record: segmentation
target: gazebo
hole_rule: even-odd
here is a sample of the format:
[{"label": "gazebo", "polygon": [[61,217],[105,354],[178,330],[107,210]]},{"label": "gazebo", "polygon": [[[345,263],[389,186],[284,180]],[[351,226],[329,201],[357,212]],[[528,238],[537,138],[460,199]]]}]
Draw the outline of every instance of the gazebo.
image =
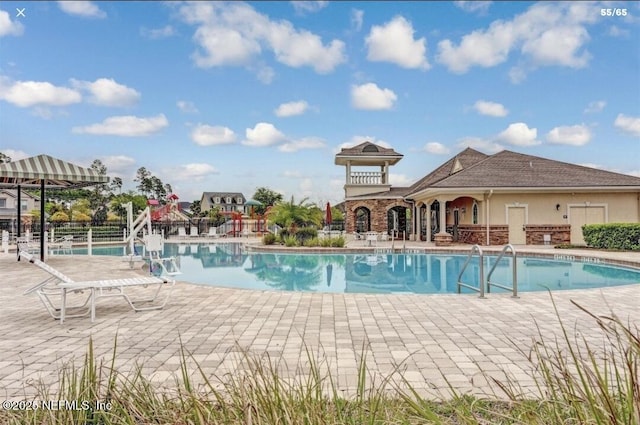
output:
[{"label": "gazebo", "polygon": [[21,188],[40,188],[41,199],[40,204],[40,227],[41,231],[40,244],[40,258],[44,261],[45,195],[45,186],[51,188],[75,188],[107,183],[109,182],[109,176],[101,175],[95,170],[80,166],[43,154],[20,160],[0,164],[0,187],[17,188],[18,212],[18,225],[17,236],[21,236],[20,221]]}]

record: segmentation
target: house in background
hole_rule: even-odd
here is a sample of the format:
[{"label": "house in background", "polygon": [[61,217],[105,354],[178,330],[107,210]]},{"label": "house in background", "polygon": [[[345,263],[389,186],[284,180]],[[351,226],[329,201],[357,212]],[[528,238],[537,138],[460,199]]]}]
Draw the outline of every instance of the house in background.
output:
[{"label": "house in background", "polygon": [[214,207],[220,208],[221,212],[226,214],[230,214],[233,212],[239,212],[243,214],[247,213],[245,205],[246,199],[242,193],[238,192],[203,192],[200,203],[201,212],[207,211]]},{"label": "house in background", "polygon": [[[12,232],[16,232],[17,228],[17,209],[18,205],[17,190],[11,189],[0,189],[0,230],[6,230]],[[31,211],[40,209],[40,198],[32,195],[22,190],[21,195],[21,204],[20,209],[21,219],[23,223],[31,222],[32,218]]]},{"label": "house in background", "polygon": [[[409,187],[393,187],[388,182],[389,167],[397,163],[403,156],[392,150],[365,142],[352,148],[344,149],[334,157],[336,165],[346,165],[345,204],[346,232],[365,231],[377,231],[417,240],[433,241],[438,245],[447,245],[453,242],[488,245],[517,244],[558,244],[563,243],[584,244],[581,225],[618,222],[640,223],[640,178],[505,150],[490,156],[468,147]],[[367,168],[366,171],[353,171],[354,167]]]}]

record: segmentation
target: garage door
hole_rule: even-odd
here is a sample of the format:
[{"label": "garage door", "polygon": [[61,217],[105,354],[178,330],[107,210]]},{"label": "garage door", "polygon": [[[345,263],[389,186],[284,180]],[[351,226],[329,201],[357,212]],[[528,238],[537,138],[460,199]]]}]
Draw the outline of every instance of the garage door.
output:
[{"label": "garage door", "polygon": [[605,223],[605,206],[571,206],[569,210],[569,217],[571,228],[571,244],[584,245],[585,243],[582,233],[582,226],[586,224],[598,224]]}]

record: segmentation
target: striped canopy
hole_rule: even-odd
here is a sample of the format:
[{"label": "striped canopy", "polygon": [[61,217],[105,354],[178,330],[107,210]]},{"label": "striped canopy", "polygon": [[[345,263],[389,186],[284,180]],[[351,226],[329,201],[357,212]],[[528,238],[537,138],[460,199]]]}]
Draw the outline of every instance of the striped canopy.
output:
[{"label": "striped canopy", "polygon": [[73,164],[44,154],[24,159],[0,164],[0,187],[15,187],[19,185],[23,187],[39,187],[44,180],[46,186],[51,187],[66,188],[88,186],[96,184],[109,183],[109,177],[103,175],[99,175],[95,170],[78,166]]}]

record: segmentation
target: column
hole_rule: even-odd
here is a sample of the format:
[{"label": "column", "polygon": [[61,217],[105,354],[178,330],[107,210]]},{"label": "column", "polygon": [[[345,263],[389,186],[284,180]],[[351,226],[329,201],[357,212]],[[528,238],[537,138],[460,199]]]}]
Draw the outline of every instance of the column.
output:
[{"label": "column", "polygon": [[440,210],[440,232],[438,233],[446,233],[446,201],[439,199],[438,198]]},{"label": "column", "polygon": [[431,226],[432,228],[431,219],[431,203],[429,203],[425,206],[427,206],[426,211],[426,242],[431,242]]},{"label": "column", "polygon": [[414,240],[417,241],[421,241],[421,208],[415,204],[414,205],[414,211],[413,215],[414,219],[414,230],[413,228],[414,236]]},{"label": "column", "polygon": [[346,166],[346,184],[351,184],[351,166],[350,161],[347,161]]}]

